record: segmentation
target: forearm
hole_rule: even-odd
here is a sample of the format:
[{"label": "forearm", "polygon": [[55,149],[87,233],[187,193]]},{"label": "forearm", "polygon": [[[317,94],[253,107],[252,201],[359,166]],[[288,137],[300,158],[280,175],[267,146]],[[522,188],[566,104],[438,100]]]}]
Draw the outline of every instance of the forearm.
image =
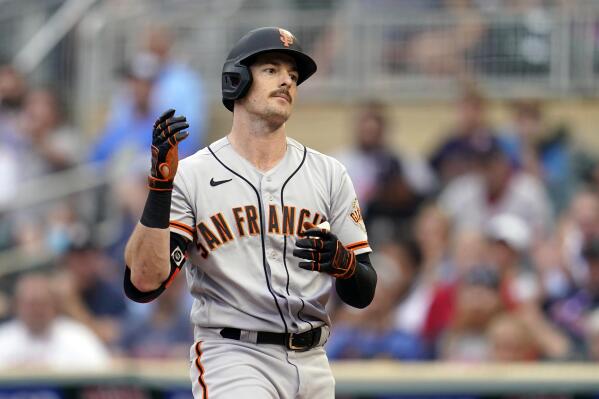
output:
[{"label": "forearm", "polygon": [[169,251],[170,243],[170,233],[168,228],[154,228],[145,226],[141,223],[138,223],[127,244],[125,251],[125,261],[131,272],[131,281],[134,286],[141,291],[151,291],[157,288],[168,278],[170,271]]},{"label": "forearm", "polygon": [[[169,229],[173,184],[178,165],[178,158],[177,145],[188,136],[186,130],[189,126],[183,116],[174,117],[175,109],[169,109],[160,116],[154,124],[152,135],[152,164],[148,182],[149,192],[141,218],[130,238],[125,249],[125,259],[127,266],[125,273],[125,292],[141,299],[143,293],[151,293],[163,290],[167,284],[172,269],[170,260],[171,248],[171,237]],[[175,267],[180,267],[180,262]]]},{"label": "forearm", "polygon": [[350,279],[336,279],[336,290],[338,295],[344,302],[353,307],[360,308],[365,308],[371,303],[374,296],[377,280],[377,275],[370,262],[368,254],[364,254],[356,256],[356,272]]}]

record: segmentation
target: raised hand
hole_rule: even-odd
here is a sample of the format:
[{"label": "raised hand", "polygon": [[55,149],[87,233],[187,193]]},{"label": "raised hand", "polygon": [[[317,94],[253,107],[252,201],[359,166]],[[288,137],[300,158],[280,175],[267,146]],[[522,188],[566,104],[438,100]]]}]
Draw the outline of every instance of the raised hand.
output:
[{"label": "raised hand", "polygon": [[189,126],[184,116],[179,116],[173,117],[175,113],[175,109],[169,109],[160,116],[154,124],[152,136],[152,164],[150,176],[148,178],[148,185],[151,190],[162,191],[168,191],[172,190],[174,178],[177,170],[178,162],[178,143],[185,139],[189,134],[186,130]]}]

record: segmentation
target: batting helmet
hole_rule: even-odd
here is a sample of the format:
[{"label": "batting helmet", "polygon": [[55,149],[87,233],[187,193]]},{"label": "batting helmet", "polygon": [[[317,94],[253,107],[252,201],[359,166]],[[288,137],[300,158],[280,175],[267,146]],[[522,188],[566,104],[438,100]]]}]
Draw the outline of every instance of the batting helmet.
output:
[{"label": "batting helmet", "polygon": [[223,66],[222,75],[222,95],[223,103],[228,110],[233,111],[234,101],[243,97],[251,86],[252,78],[249,67],[255,56],[264,52],[277,51],[286,53],[294,58],[299,75],[297,83],[299,85],[314,73],[318,67],[312,58],[304,53],[294,35],[287,30],[275,27],[264,27],[250,31],[238,41],[229,54]]}]

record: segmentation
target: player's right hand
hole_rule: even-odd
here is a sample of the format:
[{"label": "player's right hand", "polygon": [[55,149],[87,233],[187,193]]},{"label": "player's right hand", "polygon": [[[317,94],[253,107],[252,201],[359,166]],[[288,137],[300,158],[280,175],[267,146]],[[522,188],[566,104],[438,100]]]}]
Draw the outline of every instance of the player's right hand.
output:
[{"label": "player's right hand", "polygon": [[178,162],[178,143],[186,138],[189,134],[186,130],[189,126],[184,116],[179,116],[173,117],[175,113],[175,109],[169,109],[160,116],[154,124],[152,136],[152,165],[148,183],[150,190],[161,191],[170,191],[173,187],[173,181],[177,170]]}]

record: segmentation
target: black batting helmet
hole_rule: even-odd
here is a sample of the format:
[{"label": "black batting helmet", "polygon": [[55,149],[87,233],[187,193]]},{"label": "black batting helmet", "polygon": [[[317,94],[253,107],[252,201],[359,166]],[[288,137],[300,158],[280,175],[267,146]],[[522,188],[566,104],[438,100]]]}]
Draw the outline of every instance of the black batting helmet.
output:
[{"label": "black batting helmet", "polygon": [[264,27],[250,31],[238,41],[229,54],[223,66],[222,75],[222,95],[223,103],[228,110],[233,111],[234,101],[245,96],[252,82],[252,77],[249,68],[254,56],[263,53],[273,51],[285,52],[294,58],[299,75],[297,83],[299,85],[314,73],[317,69],[316,64],[312,58],[304,53],[295,36],[287,30],[276,27]]}]

